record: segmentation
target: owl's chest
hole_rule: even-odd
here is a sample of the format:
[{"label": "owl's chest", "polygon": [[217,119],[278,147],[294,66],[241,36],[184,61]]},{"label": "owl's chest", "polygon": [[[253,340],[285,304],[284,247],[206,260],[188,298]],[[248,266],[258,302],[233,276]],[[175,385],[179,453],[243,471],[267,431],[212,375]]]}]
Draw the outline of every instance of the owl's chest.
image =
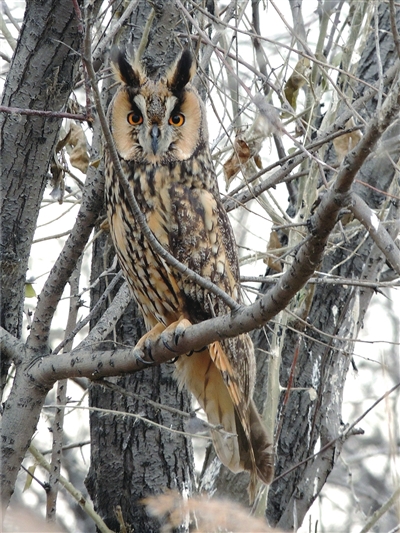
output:
[{"label": "owl's chest", "polygon": [[[106,190],[107,212],[111,233],[120,263],[137,302],[141,308],[146,322],[149,327],[154,325],[154,318],[166,324],[175,321],[179,316],[184,305],[184,299],[179,279],[166,262],[154,252],[133,215],[124,192],[113,173],[109,172],[106,177]],[[135,177],[132,183],[136,199],[149,227],[157,239],[166,249],[170,249],[170,242],[171,236],[176,230],[178,222],[171,193],[170,181],[162,173],[152,172],[145,178],[144,174]]]},{"label": "owl's chest", "polygon": [[[218,208],[214,195],[204,187],[200,180],[190,182],[180,168],[173,172],[168,169],[162,168],[140,172],[136,171],[132,183],[135,196],[150,229],[160,244],[182,263],[203,276],[218,283],[225,270],[225,257],[222,252],[221,239],[218,230]],[[202,290],[169,266],[151,247],[133,216],[125,195],[114,175],[110,173],[107,177],[106,190],[110,228],[120,263],[130,284],[135,297],[149,325],[155,319],[167,324],[177,320],[184,310],[190,308],[195,321],[206,318],[202,311],[204,295]]]}]

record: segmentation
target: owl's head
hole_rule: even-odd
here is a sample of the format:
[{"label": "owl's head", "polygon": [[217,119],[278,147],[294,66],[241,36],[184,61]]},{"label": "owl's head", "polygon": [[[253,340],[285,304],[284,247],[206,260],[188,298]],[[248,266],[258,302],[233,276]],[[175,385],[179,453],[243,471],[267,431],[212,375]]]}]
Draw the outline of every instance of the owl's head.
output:
[{"label": "owl's head", "polygon": [[121,84],[110,106],[109,121],[119,155],[127,161],[133,161],[154,164],[166,164],[189,159],[200,146],[204,145],[206,133],[205,117],[202,103],[197,92],[189,83],[195,72],[195,64],[189,51],[185,50],[174,65],[168,70],[166,76],[156,81],[149,79],[142,66],[134,61],[127,52],[118,50],[114,53],[113,64],[116,75]]}]

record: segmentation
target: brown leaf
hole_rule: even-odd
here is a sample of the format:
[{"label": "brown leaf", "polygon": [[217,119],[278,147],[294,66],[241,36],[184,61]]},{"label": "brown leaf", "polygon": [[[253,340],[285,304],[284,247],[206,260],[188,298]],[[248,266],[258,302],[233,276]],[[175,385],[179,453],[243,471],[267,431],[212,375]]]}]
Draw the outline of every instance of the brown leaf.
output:
[{"label": "brown leaf", "polygon": [[69,153],[71,165],[80,170],[82,172],[86,174],[89,163],[89,157],[87,151],[87,143],[85,135],[83,130],[81,126],[77,124],[72,122],[71,124],[70,133],[68,140],[68,145],[73,148]]},{"label": "brown leaf", "polygon": [[300,89],[307,81],[307,77],[310,66],[310,61],[306,58],[301,58],[298,62],[292,74],[287,81],[284,88],[285,97],[294,110],[296,109],[297,101],[298,94]]},{"label": "brown leaf", "polygon": [[250,159],[251,155],[250,149],[247,143],[242,138],[236,137],[234,144],[234,152],[230,158],[223,165],[226,184],[228,185],[232,179],[240,170],[242,165],[246,163]]},{"label": "brown leaf", "polygon": [[260,169],[264,168],[262,166],[261,156],[260,158],[259,154],[256,154],[254,157],[254,161],[256,165],[259,169]]},{"label": "brown leaf", "polygon": [[269,242],[267,248],[267,252],[272,252],[264,260],[264,262],[268,267],[277,272],[282,272],[282,267],[281,262],[276,257],[280,255],[279,251],[282,247],[280,240],[276,231],[271,231]]},{"label": "brown leaf", "polygon": [[[362,133],[358,130],[341,135],[333,140],[333,144],[338,158],[338,162],[341,163],[349,152],[356,146],[362,137]],[[352,116],[346,123],[346,128],[351,128],[355,126],[354,120]]]}]

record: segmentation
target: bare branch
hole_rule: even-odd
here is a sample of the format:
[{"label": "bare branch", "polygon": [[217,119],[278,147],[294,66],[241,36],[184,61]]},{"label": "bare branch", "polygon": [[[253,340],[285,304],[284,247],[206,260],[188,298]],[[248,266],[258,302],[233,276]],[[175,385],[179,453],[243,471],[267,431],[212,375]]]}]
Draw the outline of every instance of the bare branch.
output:
[{"label": "bare branch", "polygon": [[[285,158],[286,163],[278,170],[258,185],[250,188],[248,184],[264,175],[268,171],[275,167],[277,164],[266,168],[259,172],[244,184],[239,187],[231,193],[224,203],[225,208],[228,212],[233,209],[238,205],[242,205],[246,203],[259,195],[267,189],[276,185],[282,181],[295,167],[299,165],[308,157],[306,153],[297,152]],[[334,135],[341,130],[352,115],[352,111],[348,110],[341,114],[332,126],[327,130],[321,133],[318,138],[307,146],[307,151],[311,153],[326,141],[331,140]],[[352,105],[354,109],[361,109],[365,103],[376,95],[376,89],[374,88],[365,92],[363,96],[356,100]],[[394,80],[399,73],[399,64],[396,64],[388,70],[385,78],[386,86]],[[245,188],[249,189],[235,195],[238,190]],[[375,144],[372,132],[372,143],[371,150]],[[282,161],[278,163],[282,164]]]},{"label": "bare branch", "polygon": [[[364,226],[367,230],[377,246],[378,246],[396,273],[400,276],[400,251],[391,237],[373,210],[357,195],[353,192],[353,201],[350,208],[354,215]],[[400,224],[397,224],[397,231],[400,231]]]},{"label": "bare branch", "polygon": [[[335,225],[339,210],[351,202],[351,194],[346,190],[341,192],[331,189],[323,198],[310,224],[312,233],[299,250],[291,266],[265,296],[251,305],[231,314],[214,318],[189,327],[173,353],[165,346],[175,346],[174,332],[164,336],[154,343],[151,350],[152,361],[157,364],[173,359],[177,355],[188,353],[216,341],[250,331],[263,325],[285,308],[294,295],[301,289],[312,275],[320,262],[330,233]],[[63,377],[84,376],[94,379],[143,369],[143,365],[135,360],[130,349],[113,351],[92,351],[92,360],[87,356],[88,347],[86,342],[81,349],[74,350],[69,358],[49,356],[42,357],[31,365],[29,371],[31,377],[48,386],[57,379]]]},{"label": "bare branch", "polygon": [[15,114],[33,116],[51,117],[58,118],[65,118],[85,122],[83,121],[88,121],[88,117],[83,115],[64,112],[58,112],[42,110],[26,109],[4,106],[0,106],[0,112],[11,114]]},{"label": "bare branch", "polygon": [[103,189],[104,185],[102,177],[95,168],[89,167],[85,188],[83,192],[82,203],[74,226],[58,258],[52,268],[48,278],[38,299],[38,303],[33,320],[31,332],[27,341],[27,346],[37,352],[43,351],[47,343],[50,325],[57,305],[62,295],[65,286],[79,258],[87,243],[103,203]]},{"label": "bare branch", "polygon": [[[101,533],[115,533],[109,529],[99,515],[95,511],[90,501],[85,498],[82,493],[75,488],[64,476],[60,475],[59,480],[63,487],[67,490],[80,506],[92,519]],[[50,465],[36,447],[31,444],[29,450],[32,455],[40,466],[42,467],[50,473],[51,469]]]},{"label": "bare branch", "polygon": [[397,505],[400,497],[400,485],[394,492],[390,498],[377,510],[373,514],[369,519],[365,525],[360,531],[360,533],[366,533],[371,530],[376,523],[385,513],[389,511],[390,508]]},{"label": "bare branch", "polygon": [[299,467],[304,464],[323,453],[333,446],[336,442],[340,440],[344,440],[353,434],[353,431],[360,421],[368,415],[380,402],[384,400],[392,393],[400,387],[400,383],[398,383],[385,393],[379,398],[359,417],[350,425],[346,429],[343,433],[331,441],[327,443],[317,452],[308,457],[299,463],[277,477],[273,481],[273,483],[277,482],[280,479]]},{"label": "bare branch", "polygon": [[395,0],[389,0],[390,20],[391,28],[393,36],[393,40],[395,45],[398,57],[399,60],[400,58],[400,39],[399,34],[397,28],[396,19],[396,15]]},{"label": "bare branch", "polygon": [[23,342],[15,337],[2,327],[0,327],[0,352],[3,356],[9,358],[15,362],[21,361],[25,352],[25,346]]}]

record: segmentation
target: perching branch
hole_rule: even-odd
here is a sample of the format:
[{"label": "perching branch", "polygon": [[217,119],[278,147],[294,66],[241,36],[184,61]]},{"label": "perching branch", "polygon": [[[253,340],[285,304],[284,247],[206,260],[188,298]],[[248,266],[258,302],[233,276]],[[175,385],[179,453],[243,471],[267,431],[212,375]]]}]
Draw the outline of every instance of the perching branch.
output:
[{"label": "perching branch", "polygon": [[[151,347],[151,360],[157,364],[173,359],[177,355],[188,353],[216,341],[256,329],[265,324],[288,305],[290,301],[312,276],[320,263],[330,234],[336,224],[337,218],[341,209],[351,206],[353,199],[351,187],[357,173],[366,159],[373,150],[378,140],[397,114],[400,106],[400,76],[398,72],[392,91],[384,102],[380,111],[370,122],[364,136],[355,148],[346,157],[338,174],[335,184],[325,193],[319,206],[309,222],[310,235],[299,249],[290,267],[267,293],[253,304],[235,311],[231,314],[217,317],[189,327],[176,346],[174,332],[166,333]],[[90,361],[86,353],[89,347],[85,346],[82,350],[75,350],[70,354],[74,357],[66,359],[48,356],[35,363],[29,370],[31,377],[47,385],[61,377],[84,376],[93,379],[142,369],[143,365],[132,359],[130,350],[120,350],[97,352],[93,353],[94,360]],[[165,346],[175,346],[173,353]]]}]

